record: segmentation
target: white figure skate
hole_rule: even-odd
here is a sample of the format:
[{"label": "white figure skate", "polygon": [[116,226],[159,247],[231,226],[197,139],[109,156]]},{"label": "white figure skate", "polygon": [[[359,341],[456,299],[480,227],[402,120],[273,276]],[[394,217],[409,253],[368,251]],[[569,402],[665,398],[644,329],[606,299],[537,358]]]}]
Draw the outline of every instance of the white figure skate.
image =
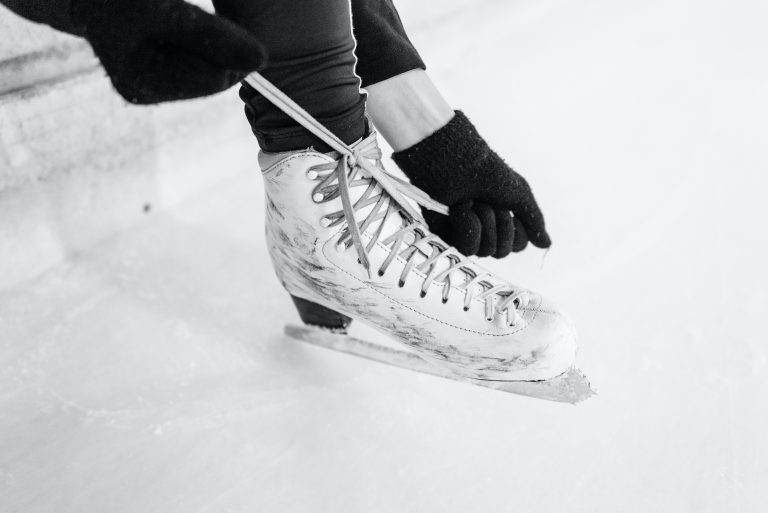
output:
[{"label": "white figure skate", "polygon": [[[325,334],[313,329],[288,328],[289,334],[314,343],[449,378],[472,380],[478,384],[551,399],[575,402],[592,393],[582,374],[572,369],[577,348],[572,324],[542,296],[512,285],[490,273],[429,232],[413,202],[443,212],[445,207],[430,200],[426,194],[383,169],[375,132],[348,148],[256,73],[247,82],[338,151],[327,155],[310,150],[272,154],[262,152],[259,157],[265,185],[267,243],[277,276],[290,293],[305,324],[325,329]],[[412,353],[365,347],[366,343],[343,335],[352,319],[360,319],[408,347]],[[545,381],[544,388],[528,383]]]}]

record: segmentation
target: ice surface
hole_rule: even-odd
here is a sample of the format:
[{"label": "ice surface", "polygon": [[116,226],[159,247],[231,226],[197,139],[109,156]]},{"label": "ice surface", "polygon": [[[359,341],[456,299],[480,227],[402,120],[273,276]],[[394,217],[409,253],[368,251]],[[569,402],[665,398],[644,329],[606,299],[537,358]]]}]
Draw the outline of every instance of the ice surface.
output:
[{"label": "ice surface", "polygon": [[768,85],[764,2],[576,1],[450,2],[448,14],[435,13],[433,4],[412,0],[401,7],[433,75],[455,105],[463,108],[502,155],[529,179],[546,214],[554,244],[541,271],[541,253],[533,252],[485,264],[519,283],[557,299],[581,331],[579,364],[601,393],[576,407],[520,397],[392,368],[292,341],[282,334],[284,323],[297,321],[288,298],[274,278],[263,243],[261,179],[255,170],[170,213],[149,215],[142,226],[55,269],[30,284],[0,293],[0,512],[228,512],[409,511],[758,512],[768,509],[768,412],[766,221]]}]

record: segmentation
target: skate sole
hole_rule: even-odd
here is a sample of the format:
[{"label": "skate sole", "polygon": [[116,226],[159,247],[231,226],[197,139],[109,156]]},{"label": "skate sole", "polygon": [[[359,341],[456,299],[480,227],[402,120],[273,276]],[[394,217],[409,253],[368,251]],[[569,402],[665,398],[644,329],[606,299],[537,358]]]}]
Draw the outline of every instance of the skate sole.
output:
[{"label": "skate sole", "polygon": [[317,346],[360,357],[401,368],[456,381],[468,382],[475,385],[501,391],[545,400],[575,404],[585,400],[595,394],[587,378],[579,369],[572,367],[562,374],[551,379],[539,381],[505,381],[476,379],[458,375],[431,363],[414,353],[375,344],[348,335],[317,327],[293,325],[285,325],[285,334],[294,339]]}]

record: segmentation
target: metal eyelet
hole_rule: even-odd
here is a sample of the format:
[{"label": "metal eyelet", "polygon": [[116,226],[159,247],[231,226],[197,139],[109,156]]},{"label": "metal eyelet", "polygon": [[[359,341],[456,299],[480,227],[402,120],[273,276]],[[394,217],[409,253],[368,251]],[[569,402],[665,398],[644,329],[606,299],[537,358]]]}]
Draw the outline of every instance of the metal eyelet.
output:
[{"label": "metal eyelet", "polygon": [[315,171],[310,169],[310,170],[307,171],[306,176],[311,180],[315,180],[320,175]]},{"label": "metal eyelet", "polygon": [[321,193],[315,193],[314,195],[313,193],[312,199],[317,203],[322,202],[324,198],[324,195]]}]

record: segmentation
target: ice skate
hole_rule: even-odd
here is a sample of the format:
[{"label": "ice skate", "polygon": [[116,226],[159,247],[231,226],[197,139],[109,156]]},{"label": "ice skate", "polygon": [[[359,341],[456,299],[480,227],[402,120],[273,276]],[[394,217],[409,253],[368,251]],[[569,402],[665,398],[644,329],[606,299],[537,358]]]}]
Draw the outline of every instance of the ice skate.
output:
[{"label": "ice skate", "polygon": [[[540,295],[513,285],[487,271],[429,232],[414,202],[432,209],[445,209],[410,184],[390,174],[383,168],[375,131],[349,148],[336,140],[332,146],[341,151],[325,154],[309,150],[281,153],[260,153],[259,160],[265,185],[267,243],[276,274],[291,295],[305,324],[343,334],[353,319],[361,321],[387,334],[434,367],[434,371],[413,369],[447,377],[494,382],[537,382],[563,376],[573,365],[576,349],[575,332],[566,317]],[[248,82],[310,129],[323,131],[295,105],[252,75]],[[292,335],[311,340],[311,331],[293,329]],[[323,137],[333,138],[324,130]]]}]

